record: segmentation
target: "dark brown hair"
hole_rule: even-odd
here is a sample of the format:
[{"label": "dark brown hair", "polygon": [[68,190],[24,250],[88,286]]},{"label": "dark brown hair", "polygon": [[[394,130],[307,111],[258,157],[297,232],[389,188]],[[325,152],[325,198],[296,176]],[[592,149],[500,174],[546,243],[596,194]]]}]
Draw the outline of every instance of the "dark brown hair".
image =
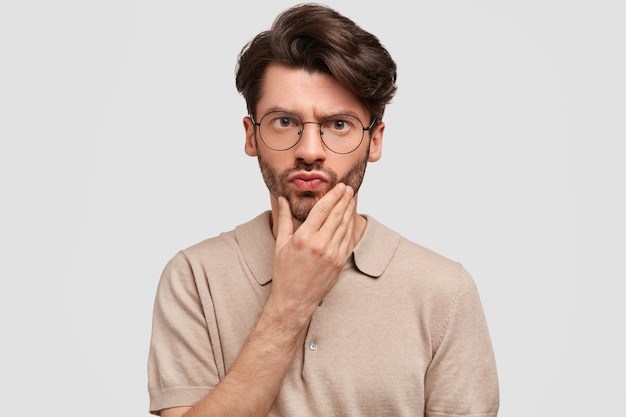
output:
[{"label": "dark brown hair", "polygon": [[371,113],[371,118],[380,121],[383,116],[385,107],[391,100],[396,90],[396,65],[387,50],[382,46],[377,37],[361,28],[351,20],[328,7],[310,3],[298,5],[288,9],[278,16],[269,30],[260,33],[246,45],[239,54],[236,75],[236,87],[245,99],[249,114],[254,115],[260,96],[266,68],[272,63],[330,74],[361,100]]}]

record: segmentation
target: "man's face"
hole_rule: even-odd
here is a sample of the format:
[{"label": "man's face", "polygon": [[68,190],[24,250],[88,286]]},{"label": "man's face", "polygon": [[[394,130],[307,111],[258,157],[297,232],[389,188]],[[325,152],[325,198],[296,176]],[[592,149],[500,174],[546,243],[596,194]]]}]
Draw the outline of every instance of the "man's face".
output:
[{"label": "man's face", "polygon": [[[357,192],[362,182],[368,161],[373,162],[380,158],[382,135],[384,126],[381,122],[370,132],[365,132],[361,145],[353,152],[346,154],[337,154],[327,149],[321,140],[318,124],[305,124],[301,138],[295,146],[287,150],[277,151],[269,148],[260,140],[258,129],[248,117],[243,121],[246,129],[246,153],[251,156],[257,156],[264,180],[271,194],[275,198],[280,195],[285,196],[290,203],[295,220],[303,222],[313,206],[321,197],[339,182],[349,185]],[[303,122],[319,122],[330,115],[339,114],[351,114],[360,119],[364,125],[369,125],[370,115],[364,105],[350,92],[329,75],[321,73],[310,73],[304,70],[272,65],[267,69],[261,97],[258,104],[255,119],[260,120],[267,112],[279,110],[297,114]]]}]

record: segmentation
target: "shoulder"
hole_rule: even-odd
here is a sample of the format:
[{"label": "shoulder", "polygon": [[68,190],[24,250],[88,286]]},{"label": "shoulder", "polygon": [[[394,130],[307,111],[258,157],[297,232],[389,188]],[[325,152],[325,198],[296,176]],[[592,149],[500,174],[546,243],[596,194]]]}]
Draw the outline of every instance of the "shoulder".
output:
[{"label": "shoulder", "polygon": [[436,277],[440,279],[447,277],[453,279],[466,279],[467,272],[461,263],[446,256],[410,240],[404,237],[401,237],[394,259],[395,264],[400,268],[407,269],[417,272],[422,275]]},{"label": "shoulder", "polygon": [[180,251],[174,258],[185,258],[187,262],[192,264],[210,262],[215,263],[228,262],[232,262],[233,258],[238,256],[243,247],[251,246],[254,247],[259,240],[266,239],[269,221],[269,212],[265,212],[252,219],[235,227],[234,229],[220,233],[220,234],[196,243]]},{"label": "shoulder", "polygon": [[191,285],[202,287],[214,279],[227,280],[233,278],[242,279],[248,276],[253,276],[259,284],[268,283],[271,279],[271,261],[275,243],[269,224],[269,212],[264,212],[248,222],[238,225],[234,229],[201,241],[181,250],[172,257],[166,265],[162,277],[162,281],[184,281]]},{"label": "shoulder", "polygon": [[470,289],[474,284],[470,275],[461,263],[434,251],[405,237],[372,218],[368,215],[368,222],[372,229],[371,237],[377,237],[368,243],[367,254],[363,253],[362,258],[379,258],[383,252],[388,255],[387,264],[381,277],[388,279],[400,280],[404,285],[418,289],[421,294],[430,292],[441,296],[452,297],[458,296],[458,292]]},{"label": "shoulder", "polygon": [[371,216],[366,216],[368,225],[362,240],[357,247],[356,251],[361,253],[361,257],[374,258],[385,257],[387,262],[401,268],[408,268],[421,271],[447,275],[452,274],[458,274],[463,268],[460,263],[449,258],[409,239],[392,229],[381,223]]},{"label": "shoulder", "polygon": [[189,262],[193,263],[214,258],[218,258],[225,253],[233,250],[236,246],[236,240],[234,237],[234,230],[223,232],[218,235],[205,239],[179,251],[174,257],[183,257]]}]

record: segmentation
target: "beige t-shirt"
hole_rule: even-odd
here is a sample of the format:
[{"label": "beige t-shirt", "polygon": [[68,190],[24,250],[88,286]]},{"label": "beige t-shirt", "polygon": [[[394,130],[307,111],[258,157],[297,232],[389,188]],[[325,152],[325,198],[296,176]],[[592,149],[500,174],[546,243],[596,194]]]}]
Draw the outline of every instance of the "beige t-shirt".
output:
[{"label": "beige t-shirt", "polygon": [[[294,417],[321,416],[412,416],[449,417],[454,416],[495,417],[499,406],[498,381],[491,341],[475,283],[462,266],[405,239],[368,216],[364,235],[346,264],[337,283],[313,315],[304,344],[295,359],[269,415]],[[164,269],[156,295],[148,366],[149,376],[150,411],[155,414],[168,407],[193,405],[215,387],[230,369],[260,315],[271,289],[272,264],[275,241],[270,228],[270,213],[266,212],[234,230],[204,241],[176,254]]]}]

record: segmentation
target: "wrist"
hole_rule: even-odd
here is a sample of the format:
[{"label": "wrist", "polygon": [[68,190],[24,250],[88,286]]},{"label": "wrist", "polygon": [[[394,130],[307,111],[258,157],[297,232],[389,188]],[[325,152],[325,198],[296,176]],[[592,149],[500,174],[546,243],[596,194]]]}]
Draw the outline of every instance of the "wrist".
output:
[{"label": "wrist", "polygon": [[267,336],[270,339],[280,345],[297,345],[303,339],[309,324],[314,308],[308,308],[301,303],[296,303],[291,300],[277,300],[270,296],[257,323],[255,331]]}]

